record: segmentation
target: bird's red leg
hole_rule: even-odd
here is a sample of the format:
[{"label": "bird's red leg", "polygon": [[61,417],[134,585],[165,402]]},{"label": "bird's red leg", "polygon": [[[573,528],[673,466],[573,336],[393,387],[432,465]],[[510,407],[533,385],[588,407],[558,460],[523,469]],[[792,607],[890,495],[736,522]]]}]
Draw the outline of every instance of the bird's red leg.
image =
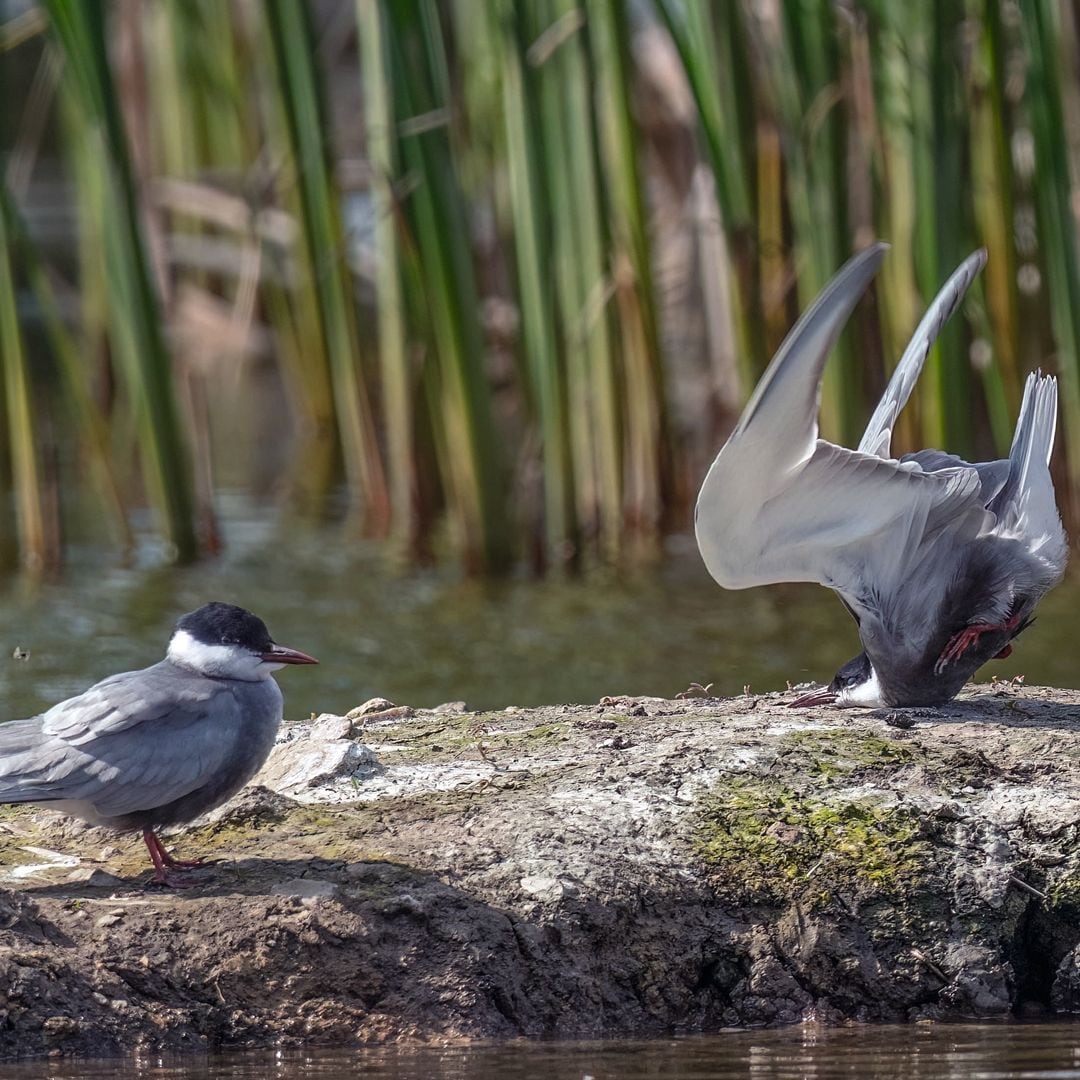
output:
[{"label": "bird's red leg", "polygon": [[210,865],[207,861],[201,859],[189,860],[178,859],[169,853],[156,835],[151,831],[151,835],[156,845],[164,865],[170,868],[198,868]]},{"label": "bird's red leg", "polygon": [[182,865],[171,859],[164,850],[160,841],[150,827],[145,827],[142,834],[155,869],[151,883],[165,887],[180,888],[191,888],[195,883],[182,878],[170,877],[166,871],[166,867],[172,865]]},{"label": "bird's red leg", "polygon": [[[1020,624],[1020,616],[1018,612],[999,624],[976,624],[968,626],[952,637],[944,649],[935,666],[938,673],[950,662],[957,660],[970,648],[978,642],[983,633],[1007,631],[1015,629]],[[994,658],[1005,658],[1011,651],[1011,645],[1006,645]]]}]

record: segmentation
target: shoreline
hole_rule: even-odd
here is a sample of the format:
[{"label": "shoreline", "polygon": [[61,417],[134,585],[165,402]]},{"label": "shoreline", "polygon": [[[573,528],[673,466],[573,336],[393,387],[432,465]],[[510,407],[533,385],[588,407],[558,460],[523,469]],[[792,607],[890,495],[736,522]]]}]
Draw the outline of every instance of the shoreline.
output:
[{"label": "shoreline", "polygon": [[290,724],[256,783],[207,819],[164,837],[179,854],[224,860],[191,875],[195,888],[172,892],[144,889],[149,867],[139,837],[108,834],[40,810],[8,807],[0,813],[0,961],[4,987],[0,1056],[189,1052],[296,1045],[417,1044],[512,1037],[583,1038],[667,1035],[789,1023],[1051,1016],[1080,1009],[1080,692],[998,684],[972,686],[947,708],[883,711],[787,708],[793,693],[679,700],[611,697],[598,703],[470,713],[459,702],[424,711],[377,701],[346,716]]}]

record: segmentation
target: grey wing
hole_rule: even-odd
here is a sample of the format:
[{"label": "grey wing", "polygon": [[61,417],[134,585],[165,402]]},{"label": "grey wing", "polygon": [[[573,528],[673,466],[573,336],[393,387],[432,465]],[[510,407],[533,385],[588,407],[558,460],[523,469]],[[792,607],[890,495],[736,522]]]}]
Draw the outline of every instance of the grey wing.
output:
[{"label": "grey wing", "polygon": [[926,472],[915,462],[903,463],[839,447],[817,438],[817,409],[824,363],[841,329],[881,261],[885,246],[879,245],[850,260],[795,326],[769,367],[733,433],[708,472],[697,502],[696,533],[701,554],[712,576],[724,587],[741,588],[784,581],[814,581],[836,589],[855,602],[870,582],[886,590],[901,581],[925,531],[970,515],[970,527],[977,531],[989,518],[979,499],[980,479],[977,470],[966,466]]},{"label": "grey wing", "polygon": [[989,507],[998,519],[994,532],[1022,539],[1029,548],[1063,570],[1067,552],[1067,543],[1058,513],[1049,464],[1056,432],[1057,412],[1057,383],[1054,377],[1034,372],[1028,376],[1010,454],[1008,479]]},{"label": "grey wing", "polygon": [[811,581],[839,590],[854,605],[869,587],[886,594],[903,582],[926,534],[969,516],[968,530],[975,534],[990,519],[981,502],[979,475],[974,469],[954,469],[931,473],[819,441],[812,457],[789,475],[787,484],[763,501],[733,495],[721,472],[699,501],[698,542],[710,573],[726,588],[740,588],[780,582]]},{"label": "grey wing", "polygon": [[888,245],[878,243],[857,254],[842,267],[789,333],[759,381],[722,453],[732,444],[765,455],[764,461],[780,466],[792,465],[812,454],[817,437],[821,381],[825,362],[852,311],[880,266]]},{"label": "grey wing", "polygon": [[899,459],[900,463],[915,462],[924,472],[931,472],[961,468],[973,469],[978,473],[980,485],[980,501],[987,507],[1004,487],[1010,475],[1010,463],[1006,458],[989,462],[970,463],[954,455],[939,450],[925,449],[902,455]]},{"label": "grey wing", "polygon": [[19,723],[40,725],[38,738],[29,745],[0,757],[0,801],[82,801],[90,803],[101,817],[112,817],[164,805],[197,789],[226,763],[239,729],[239,707],[230,690],[200,679],[185,687],[149,669],[108,679],[80,695],[59,704],[38,719]]},{"label": "grey wing", "polygon": [[57,736],[72,745],[80,745],[107,734],[112,734],[161,719],[178,705],[185,710],[196,709],[221,692],[220,683],[187,676],[170,664],[162,663],[140,670],[118,674],[101,681],[82,693],[55,705],[41,716],[43,734]]},{"label": "grey wing", "polygon": [[983,248],[968,257],[954,272],[932,302],[921,320],[894,371],[883,395],[870,419],[858,447],[859,451],[884,458],[891,457],[891,442],[892,432],[899,414],[907,402],[921,372],[926,359],[943,326],[955,312],[975,277],[985,265],[987,256]]}]

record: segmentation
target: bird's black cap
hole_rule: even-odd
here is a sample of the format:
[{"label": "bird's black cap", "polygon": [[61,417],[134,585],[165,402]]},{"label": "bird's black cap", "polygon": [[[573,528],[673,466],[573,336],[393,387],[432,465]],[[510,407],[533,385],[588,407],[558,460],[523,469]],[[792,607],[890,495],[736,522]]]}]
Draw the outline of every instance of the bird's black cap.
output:
[{"label": "bird's black cap", "polygon": [[830,690],[835,693],[839,693],[843,689],[867,682],[872,676],[872,667],[867,653],[863,652],[843,665],[839,670],[830,685]]},{"label": "bird's black cap", "polygon": [[186,631],[195,640],[206,645],[238,645],[259,653],[269,650],[273,643],[265,623],[251,612],[237,606],[219,602],[211,602],[181,617],[176,624],[176,631]]}]

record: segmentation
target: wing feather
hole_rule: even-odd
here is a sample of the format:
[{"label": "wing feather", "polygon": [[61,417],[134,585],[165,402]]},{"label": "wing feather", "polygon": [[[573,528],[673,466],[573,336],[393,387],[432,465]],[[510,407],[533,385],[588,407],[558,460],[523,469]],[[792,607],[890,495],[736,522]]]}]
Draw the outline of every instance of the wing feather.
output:
[{"label": "wing feather", "polygon": [[817,416],[819,407],[821,378],[825,362],[852,311],[877,271],[888,245],[878,243],[854,256],[826,286],[822,293],[796,323],[759,381],[726,447],[736,446],[758,457],[761,473],[793,466],[811,456],[818,434]]},{"label": "wing feather", "polygon": [[884,458],[890,458],[892,432],[899,414],[907,402],[921,372],[926,359],[946,322],[955,312],[975,277],[985,265],[987,257],[985,249],[980,249],[968,257],[950,277],[929,306],[898,363],[859,443],[858,451]]},{"label": "wing feather", "polygon": [[211,774],[226,766],[241,732],[242,718],[238,702],[228,687],[193,677],[188,685],[164,664],[141,671],[115,676],[56,706],[35,720],[16,722],[26,727],[25,736],[6,753],[0,738],[0,801],[83,801],[91,803],[101,817],[113,817],[167,804],[199,788]]},{"label": "wing feather", "polygon": [[[736,428],[711,467],[699,495],[696,517],[697,540],[709,573],[725,588],[742,588],[785,581],[817,582],[838,590],[855,603],[869,580],[882,589],[901,579],[922,535],[945,522],[965,516],[976,531],[989,521],[980,499],[980,473],[965,464],[928,471],[915,460],[902,462],[840,447],[817,437],[817,413],[823,367],[843,325],[880,264],[886,247],[877,244],[848,262],[799,321],[768,368]],[[975,256],[965,264],[968,274],[980,259]],[[924,337],[930,336],[934,325],[927,324]],[[939,315],[951,305],[942,300]]]}]

